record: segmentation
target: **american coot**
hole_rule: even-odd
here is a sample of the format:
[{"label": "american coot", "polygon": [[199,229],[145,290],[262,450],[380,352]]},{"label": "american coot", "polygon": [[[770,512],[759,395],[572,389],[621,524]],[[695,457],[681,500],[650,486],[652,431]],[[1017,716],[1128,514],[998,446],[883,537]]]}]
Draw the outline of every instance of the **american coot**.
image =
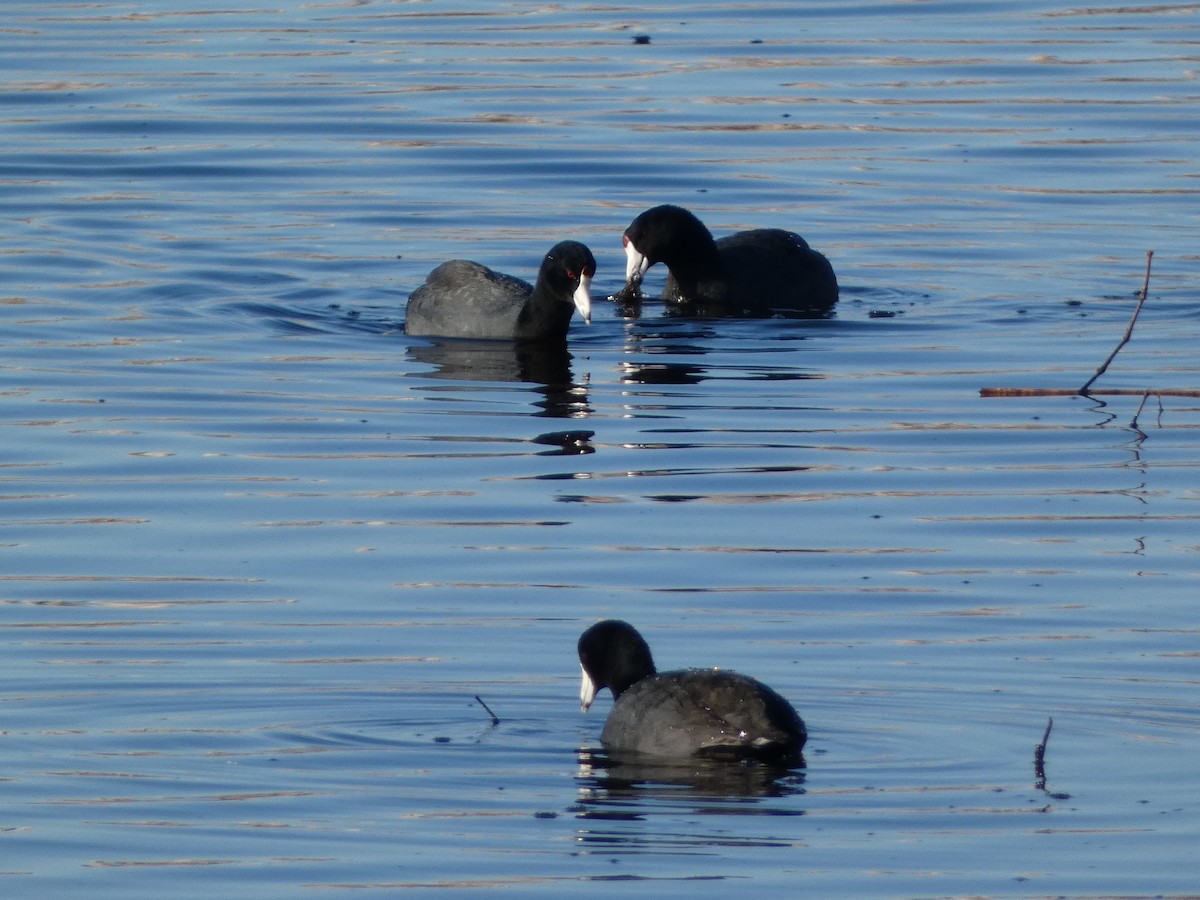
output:
[{"label": "american coot", "polygon": [[597,267],[591,251],[583,244],[575,241],[563,241],[552,247],[542,262],[535,285],[466,260],[451,260],[436,267],[410,296],[406,312],[405,331],[410,335],[547,342],[564,341],[573,312],[577,308],[587,323],[591,321],[590,283]]},{"label": "american coot", "polygon": [[608,686],[615,699],[601,735],[601,742],[610,753],[631,753],[675,758],[691,756],[754,758],[776,762],[797,760],[807,737],[804,722],[784,698],[754,678],[719,669],[694,669],[657,673],[647,642],[630,624],[617,620],[605,620],[587,629],[579,639],[578,651],[583,673],[580,697],[582,710],[587,711],[599,690]]},{"label": "american coot", "polygon": [[837,278],[828,260],[796,233],[779,229],[760,229],[739,232],[717,240],[694,214],[678,206],[661,204],[638,215],[622,235],[627,258],[626,287],[621,294],[635,290],[648,268],[662,261],[670,271],[662,297],[677,310],[719,315],[764,315],[772,312],[817,317],[829,315],[838,298]]}]

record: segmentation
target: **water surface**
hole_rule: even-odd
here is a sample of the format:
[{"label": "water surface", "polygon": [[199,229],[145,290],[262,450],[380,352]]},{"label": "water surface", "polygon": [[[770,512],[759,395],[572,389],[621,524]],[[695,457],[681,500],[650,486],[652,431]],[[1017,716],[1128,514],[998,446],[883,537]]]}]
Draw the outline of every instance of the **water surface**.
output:
[{"label": "water surface", "polygon": [[[1100,388],[1197,390],[1196,4],[1067,8],[1043,2],[681,5],[338,3],[213,10],[183,0],[138,6],[10,3],[3,29],[0,290],[0,622],[4,639],[0,877],[6,896],[474,894],[505,887],[543,894],[678,896],[680,892],[899,896],[1194,895],[1197,805],[1197,401],[1190,396],[980,397],[982,387],[1078,388],[1118,342],[1154,249],[1150,299]],[[832,259],[843,289],[831,321],[676,320],[650,302],[635,321],[600,303],[591,327],[575,322],[566,355],[405,338],[404,299],[437,261],[463,255],[528,279],[548,246],[565,237],[586,241],[599,258],[598,293],[621,287],[620,232],[641,209],[667,200],[691,206],[717,234],[766,224],[795,228]],[[714,664],[758,675],[796,703],[811,729],[805,768],[789,772],[614,769],[598,751],[604,704],[579,714],[574,640],[591,621],[615,615],[638,624],[664,667]],[[1033,753],[1053,717],[1041,778]]]}]

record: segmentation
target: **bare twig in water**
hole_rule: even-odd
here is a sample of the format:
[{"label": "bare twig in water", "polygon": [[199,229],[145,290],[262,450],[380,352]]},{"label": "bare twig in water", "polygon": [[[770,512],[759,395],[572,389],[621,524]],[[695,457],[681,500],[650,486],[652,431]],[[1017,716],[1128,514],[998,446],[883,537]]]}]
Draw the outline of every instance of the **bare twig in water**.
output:
[{"label": "bare twig in water", "polygon": [[488,713],[491,718],[493,727],[500,725],[500,720],[482,699],[479,695],[475,695],[474,699],[478,702],[483,709]]},{"label": "bare twig in water", "polygon": [[[994,388],[980,388],[980,397],[1037,397],[1076,396],[1082,393],[1076,389],[1032,388]],[[1109,396],[1145,396],[1149,395],[1187,397],[1200,397],[1200,389],[1165,389],[1148,391],[1143,389],[1098,389],[1087,392],[1088,397]]]},{"label": "bare twig in water", "polygon": [[1028,388],[1014,388],[992,387],[980,389],[980,397],[1043,397],[1084,395],[1090,397],[1116,395],[1130,395],[1146,397],[1152,394],[1159,396],[1160,402],[1162,396],[1200,397],[1200,390],[1190,389],[1164,389],[1160,390],[1118,389],[1090,390],[1091,386],[1107,369],[1117,354],[1131,338],[1134,327],[1148,294],[1151,265],[1154,251],[1149,249],[1146,253],[1146,264],[1143,284],[1137,303],[1122,339],[1089,380],[1080,389]]},{"label": "bare twig in water", "polygon": [[1079,389],[1078,393],[1087,394],[1090,387],[1106,370],[1117,354],[1131,338],[1133,329],[1141,309],[1147,297],[1151,266],[1154,251],[1149,249],[1146,253],[1146,266],[1143,286],[1137,303],[1122,339],[1089,380]]},{"label": "bare twig in water", "polygon": [[1048,741],[1053,724],[1053,719],[1049,717],[1043,736],[1042,740],[1035,748],[1035,776],[1037,781],[1036,786],[1038,790],[1044,790],[1046,782],[1045,765],[1045,754]]},{"label": "bare twig in water", "polygon": [[[1141,429],[1138,426],[1138,419],[1150,395],[1149,392],[1143,395],[1138,407],[1133,416],[1130,422],[1130,427],[1135,430],[1141,433]],[[1159,402],[1161,409],[1161,396]]]}]

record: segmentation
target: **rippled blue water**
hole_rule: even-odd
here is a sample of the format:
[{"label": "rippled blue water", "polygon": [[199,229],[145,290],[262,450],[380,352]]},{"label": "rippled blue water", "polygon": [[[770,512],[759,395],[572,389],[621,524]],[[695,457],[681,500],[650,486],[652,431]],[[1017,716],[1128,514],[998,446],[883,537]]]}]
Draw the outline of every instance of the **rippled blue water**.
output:
[{"label": "rippled blue water", "polygon": [[[688,5],[366,2],[211,8],[181,0],[146,4],[9,3],[1,30],[0,155],[0,628],[7,679],[0,695],[0,888],[6,897],[261,896],[481,893],[507,887],[540,894],[912,896],[1193,896],[1199,820],[1198,432],[1197,195],[1197,5],[1063,7],[1045,2]],[[770,224],[797,229],[833,260],[844,291],[831,321],[694,321],[664,317],[652,302],[635,321],[598,302],[594,324],[573,323],[568,356],[405,338],[404,299],[436,262],[462,255],[527,278],[552,242],[583,239],[599,258],[598,294],[622,285],[621,231],[640,210],[666,200],[691,206],[717,233]],[[611,615],[637,623],[663,666],[718,665],[757,675],[794,701],[810,726],[807,767],[771,781],[755,771],[612,769],[596,751],[605,703],[579,714],[574,639],[590,621]],[[1099,388],[1177,393],[981,398],[983,387],[1077,389],[1118,343],[1154,249],[1148,304]],[[1051,717],[1042,779],[1033,757]]]}]

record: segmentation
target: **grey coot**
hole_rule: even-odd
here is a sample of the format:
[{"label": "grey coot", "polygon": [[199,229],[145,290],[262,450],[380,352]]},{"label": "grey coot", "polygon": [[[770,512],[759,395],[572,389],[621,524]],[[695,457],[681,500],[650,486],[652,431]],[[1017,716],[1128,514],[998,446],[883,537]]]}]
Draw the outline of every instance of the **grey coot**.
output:
[{"label": "grey coot", "polygon": [[788,701],[756,679],[730,671],[714,669],[692,669],[657,673],[648,645],[634,627],[620,620],[606,620],[589,627],[579,639],[578,651],[583,673],[580,697],[582,710],[587,711],[599,690],[608,686],[615,699],[601,735],[601,742],[610,753],[674,757],[752,758],[775,762],[797,761],[807,737],[805,725]]},{"label": "grey coot", "polygon": [[718,315],[763,315],[773,312],[814,317],[828,316],[838,299],[838,283],[830,262],[796,233],[779,229],[759,229],[739,232],[716,240],[696,215],[676,205],[660,205],[638,215],[622,235],[627,260],[625,293],[637,287],[646,271],[656,263],[664,263],[670,272],[662,296],[673,307]]},{"label": "grey coot", "polygon": [[466,260],[451,260],[436,267],[410,296],[406,313],[405,330],[409,335],[546,342],[564,342],[571,318],[577,308],[587,323],[591,315],[590,284],[596,269],[595,258],[584,244],[574,241],[563,241],[551,248],[542,261],[535,285]]}]

